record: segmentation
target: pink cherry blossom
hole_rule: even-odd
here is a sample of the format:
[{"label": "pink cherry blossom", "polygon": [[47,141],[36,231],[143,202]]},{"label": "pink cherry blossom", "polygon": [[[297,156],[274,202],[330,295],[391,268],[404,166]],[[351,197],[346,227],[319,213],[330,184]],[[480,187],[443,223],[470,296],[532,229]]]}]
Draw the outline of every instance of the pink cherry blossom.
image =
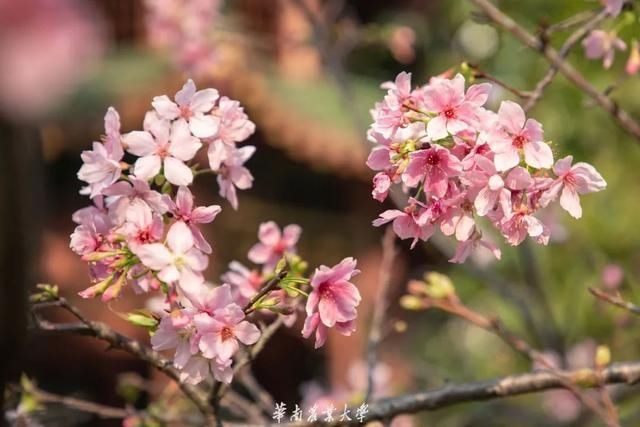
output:
[{"label": "pink cherry blossom", "polygon": [[619,15],[624,5],[624,0],[601,0],[601,2],[605,7],[606,11],[612,16],[615,17]]},{"label": "pink cherry blossom", "polygon": [[219,122],[219,126],[217,131],[210,139],[222,142],[229,145],[246,140],[250,136],[255,132],[255,124],[249,120],[243,108],[238,101],[232,100],[224,96],[219,99],[218,107],[212,112],[213,116],[218,118]]},{"label": "pink cherry blossom", "polygon": [[124,155],[120,139],[120,124],[118,112],[110,106],[105,116],[105,129],[106,135],[103,143],[97,142],[93,142],[93,149],[89,151],[83,151],[81,156],[83,163],[77,175],[79,179],[89,183],[88,192],[92,198],[97,196],[107,187],[114,183],[120,178],[122,171],[121,161]]},{"label": "pink cherry blossom", "polygon": [[500,224],[502,232],[508,243],[513,246],[519,245],[528,235],[532,237],[537,238],[544,235],[545,229],[543,223],[537,218],[530,214],[526,208],[512,213],[505,217]]},{"label": "pink cherry blossom", "polygon": [[429,239],[435,230],[428,222],[428,216],[429,212],[419,203],[414,200],[409,202],[409,205],[403,210],[388,210],[380,214],[379,218],[373,221],[373,226],[380,226],[392,221],[392,226],[394,231],[401,240],[412,238],[411,249],[415,246],[419,240],[425,241]]},{"label": "pink cherry blossom", "polygon": [[148,182],[131,176],[130,175],[127,181],[119,181],[104,189],[103,193],[106,198],[106,204],[108,208],[110,217],[115,224],[121,224],[124,222],[128,208],[136,199],[145,202],[151,209],[154,213],[162,215],[168,211],[168,204],[163,195],[156,191],[151,189]]},{"label": "pink cherry blossom", "polygon": [[605,69],[609,69],[612,65],[615,57],[615,53],[616,49],[622,51],[626,50],[626,43],[618,37],[615,32],[609,32],[602,30],[594,30],[583,40],[583,44],[587,58],[592,59],[596,59],[603,58],[603,65]]},{"label": "pink cherry blossom", "polygon": [[126,221],[122,228],[122,232],[126,237],[127,243],[134,253],[141,245],[160,241],[163,235],[163,224],[162,217],[153,213],[151,209],[145,202],[140,199],[135,199],[130,205],[126,213]]},{"label": "pink cherry blossom", "polygon": [[85,208],[75,213],[73,218],[75,222],[79,224],[71,235],[70,248],[79,255],[85,255],[97,251],[106,240],[106,238],[110,231],[112,226],[111,222],[107,213],[92,205],[90,208]]},{"label": "pink cherry blossom", "polygon": [[557,161],[554,167],[554,171],[558,177],[544,194],[540,202],[544,206],[556,199],[560,193],[560,204],[569,214],[575,218],[580,218],[582,215],[582,209],[580,204],[579,195],[588,193],[601,191],[606,188],[606,182],[593,166],[583,162],[577,163],[571,167],[573,156],[568,156]]},{"label": "pink cherry blossom", "polygon": [[465,261],[477,247],[482,246],[490,251],[495,258],[499,260],[501,257],[501,251],[496,245],[489,241],[482,238],[479,233],[474,233],[473,236],[464,241],[458,243],[454,256],[448,261],[454,263],[464,263]]},{"label": "pink cherry blossom", "polygon": [[238,209],[238,202],[236,188],[243,190],[251,188],[253,181],[253,177],[249,171],[244,165],[255,152],[255,146],[245,146],[238,149],[233,149],[231,153],[225,156],[218,169],[213,169],[218,171],[217,181],[219,186],[219,192],[220,196],[226,198],[234,209]]},{"label": "pink cherry blossom", "polygon": [[202,138],[211,137],[218,131],[219,125],[219,120],[208,113],[210,112],[219,96],[218,91],[214,89],[207,89],[196,91],[196,86],[190,78],[175,96],[175,103],[170,100],[166,95],[160,96],[154,98],[152,104],[160,117],[166,120],[173,120],[178,119],[179,123],[188,122],[188,128],[195,137]]},{"label": "pink cherry blossom", "polygon": [[354,284],[350,282],[351,278],[360,272],[356,267],[356,260],[352,258],[345,258],[338,264],[330,268],[323,265],[318,268],[310,280],[312,290],[308,298],[306,306],[307,317],[302,334],[306,339],[316,330],[316,348],[322,345],[326,337],[326,328],[335,326],[339,332],[348,335],[355,329],[354,321],[357,316],[356,308],[361,300],[360,293]]},{"label": "pink cherry blossom", "polygon": [[300,226],[293,224],[285,226],[282,232],[275,222],[269,221],[260,225],[258,235],[260,242],[255,244],[248,252],[248,257],[253,263],[264,265],[264,269],[272,269],[284,255],[292,255],[296,253],[296,244],[298,241],[302,230]]},{"label": "pink cherry blossom", "polygon": [[162,120],[157,120],[152,125],[150,131],[133,131],[123,136],[123,141],[128,151],[134,155],[141,156],[134,165],[134,173],[136,177],[147,181],[153,178],[160,172],[162,167],[166,180],[175,185],[189,185],[193,179],[193,174],[191,170],[184,162],[191,160],[202,145],[198,138],[192,136],[185,122],[179,120],[172,123]]},{"label": "pink cherry blossom", "polygon": [[466,130],[477,121],[477,117],[481,107],[487,101],[491,86],[486,83],[471,86],[465,95],[465,79],[461,74],[457,74],[453,79],[445,79],[441,78],[435,79],[433,83],[424,89],[424,103],[427,110],[439,114],[428,122],[427,131],[430,138],[434,141],[440,140],[450,135],[455,135]]},{"label": "pink cherry blossom", "polygon": [[459,175],[462,171],[462,166],[459,160],[446,149],[437,145],[433,145],[428,149],[413,153],[405,172],[402,177],[404,183],[411,187],[416,187],[423,179],[425,191],[438,197],[443,197],[447,191],[449,178]]},{"label": "pink cherry blossom", "polygon": [[183,222],[189,226],[193,236],[196,248],[209,255],[212,251],[211,247],[196,224],[204,224],[212,222],[221,211],[221,207],[217,205],[203,206],[194,208],[194,199],[192,194],[187,187],[182,186],[178,188],[175,202],[169,201],[170,210],[175,219]]},{"label": "pink cherry blossom", "polygon": [[221,276],[222,281],[231,285],[232,293],[235,297],[234,299],[240,304],[246,304],[255,295],[265,279],[263,275],[257,270],[251,270],[237,261],[232,261],[229,265],[229,270]]},{"label": "pink cherry blossom", "polygon": [[520,149],[524,154],[525,163],[535,168],[550,168],[553,164],[553,155],[551,149],[543,140],[543,134],[542,125],[534,119],[526,119],[523,109],[517,103],[510,101],[502,101],[498,113],[499,126],[502,128],[500,134],[495,134],[493,139],[489,143],[495,154],[494,162],[498,171],[506,171],[518,165],[520,161]]},{"label": "pink cherry blossom", "polygon": [[194,317],[194,322],[199,338],[199,348],[205,358],[211,359],[216,358],[223,362],[231,358],[239,348],[239,342],[248,345],[254,344],[260,337],[260,330],[253,324],[244,320],[244,313],[238,305],[231,303],[232,299],[229,285],[225,284],[215,289],[214,293],[206,305],[206,312],[197,313]]},{"label": "pink cherry blossom", "polygon": [[395,82],[388,82],[382,85],[382,88],[388,90],[383,102],[377,103],[371,113],[374,119],[374,123],[371,129],[386,138],[391,137],[400,127],[407,124],[404,118],[405,102],[409,101],[411,94],[411,73],[402,72],[396,77]]},{"label": "pink cherry blossom", "polygon": [[192,234],[187,225],[183,222],[179,221],[172,225],[167,235],[167,245],[156,243],[141,245],[136,253],[144,265],[150,269],[158,272],[158,278],[167,283],[172,283],[180,280],[183,275],[185,270],[188,272],[201,272],[208,266],[208,258],[201,252],[195,248],[195,244]]}]

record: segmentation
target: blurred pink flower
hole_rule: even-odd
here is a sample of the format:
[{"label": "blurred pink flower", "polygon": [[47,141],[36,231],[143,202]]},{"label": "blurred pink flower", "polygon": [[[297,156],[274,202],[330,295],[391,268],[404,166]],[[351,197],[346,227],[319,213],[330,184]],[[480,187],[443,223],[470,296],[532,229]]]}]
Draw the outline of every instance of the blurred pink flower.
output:
[{"label": "blurred pink flower", "polygon": [[588,37],[583,40],[583,44],[587,58],[594,59],[603,58],[603,65],[605,69],[609,69],[613,63],[616,49],[623,51],[627,48],[626,43],[618,37],[615,32],[608,32],[601,30],[592,30]]},{"label": "blurred pink flower", "polygon": [[296,244],[298,241],[302,230],[300,226],[293,224],[287,225],[281,232],[277,224],[272,221],[260,224],[258,235],[260,242],[255,244],[249,251],[248,258],[253,262],[257,264],[264,264],[265,268],[272,269],[285,254],[295,254],[296,250]]},{"label": "blurred pink flower", "polygon": [[601,0],[601,2],[605,8],[608,13],[612,16],[615,17],[619,15],[624,5],[625,0]]},{"label": "blurred pink flower", "polygon": [[387,43],[393,57],[399,62],[403,64],[409,64],[415,60],[415,50],[414,46],[416,39],[415,31],[411,27],[400,25],[402,26],[396,26],[392,31]]},{"label": "blurred pink flower", "polygon": [[624,271],[620,265],[616,264],[606,264],[602,270],[601,275],[601,281],[605,287],[611,290],[615,290],[619,288],[624,278]]},{"label": "blurred pink flower", "polygon": [[37,117],[51,109],[59,99],[70,93],[74,85],[84,78],[92,66],[103,53],[104,45],[100,23],[92,13],[87,2],[72,0],[25,0],[13,1],[0,1],[0,109],[9,116],[18,119]]}]

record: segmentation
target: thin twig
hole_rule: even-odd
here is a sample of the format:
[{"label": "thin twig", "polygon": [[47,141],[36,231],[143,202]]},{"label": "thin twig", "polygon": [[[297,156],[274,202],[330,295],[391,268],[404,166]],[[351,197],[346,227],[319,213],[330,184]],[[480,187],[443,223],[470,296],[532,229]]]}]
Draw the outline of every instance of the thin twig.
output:
[{"label": "thin twig", "polygon": [[389,305],[389,292],[391,283],[393,264],[398,252],[395,244],[396,236],[391,226],[386,229],[382,242],[382,258],[379,271],[379,284],[369,333],[367,351],[367,385],[364,402],[368,401],[372,395],[374,390],[374,372],[378,357],[377,353],[379,345],[382,339],[382,331],[386,312]]},{"label": "thin twig", "polygon": [[594,102],[611,115],[621,128],[640,142],[640,124],[614,101],[590,84],[585,77],[561,57],[558,51],[526,30],[494,5],[488,0],[469,0],[483,11],[485,15],[499,27],[509,32],[529,48],[542,54],[549,63],[557,67],[560,72],[579,89],[591,98]]},{"label": "thin twig", "polygon": [[477,79],[482,79],[490,81],[512,93],[518,97],[524,99],[528,99],[533,95],[529,92],[523,91],[516,88],[503,81],[492,75],[480,69],[477,65],[473,64],[468,64],[473,71],[473,77]]},{"label": "thin twig", "polygon": [[286,277],[289,272],[289,268],[287,264],[286,266],[279,271],[276,275],[265,283],[258,292],[251,299],[245,306],[243,310],[245,314],[249,314],[255,311],[254,305],[261,299],[269,293],[277,288],[281,281]]},{"label": "thin twig", "polygon": [[[89,335],[107,342],[111,347],[123,350],[152,365],[177,383],[182,391],[195,405],[207,420],[212,421],[214,417],[211,409],[202,395],[194,386],[184,383],[180,380],[178,371],[173,367],[173,363],[152,349],[142,345],[137,341],[129,338],[115,331],[105,324],[89,320],[75,307],[62,297],[45,303],[36,303],[32,304],[33,317],[36,325],[40,330],[52,332],[81,335]],[[67,310],[80,320],[80,324],[55,324],[42,319],[36,314],[40,308],[56,305]]]},{"label": "thin twig", "polygon": [[623,299],[619,295],[613,295],[600,290],[595,288],[588,288],[589,292],[599,299],[603,301],[616,306],[622,308],[635,315],[640,315],[640,307],[634,304]]},{"label": "thin twig", "polygon": [[[569,36],[558,52],[560,58],[565,59],[576,44],[586,36],[586,34],[595,28],[610,15],[606,10],[602,10],[597,14],[589,19]],[[552,64],[545,75],[537,84],[530,97],[524,106],[525,113],[526,112],[533,108],[541,98],[546,87],[553,81],[559,70],[558,66]]]}]

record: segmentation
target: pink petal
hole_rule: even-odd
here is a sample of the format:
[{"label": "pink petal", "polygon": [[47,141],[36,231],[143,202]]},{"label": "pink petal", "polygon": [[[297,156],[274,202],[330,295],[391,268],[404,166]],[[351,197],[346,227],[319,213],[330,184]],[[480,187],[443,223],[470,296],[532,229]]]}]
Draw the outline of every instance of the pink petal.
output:
[{"label": "pink petal", "polygon": [[172,157],[166,157],[164,160],[164,174],[167,180],[172,184],[182,186],[186,186],[192,183],[193,179],[193,174],[191,169],[182,162],[182,161]]},{"label": "pink petal", "polygon": [[126,147],[128,152],[137,156],[148,156],[155,152],[157,146],[153,136],[149,132],[143,131],[133,131],[123,135],[122,140]]},{"label": "pink petal", "polygon": [[191,216],[191,220],[196,223],[208,223],[212,222],[221,211],[221,207],[218,205],[212,205],[205,207],[198,207],[192,211]]},{"label": "pink petal", "polygon": [[261,335],[260,331],[254,324],[247,321],[243,321],[234,326],[234,332],[239,341],[246,345],[251,345],[256,343]]},{"label": "pink petal", "polygon": [[202,113],[206,113],[210,111],[213,107],[215,103],[219,96],[218,90],[210,88],[196,92],[190,102],[190,110],[195,113],[197,112]]},{"label": "pink petal", "polygon": [[560,205],[573,217],[577,219],[581,218],[582,214],[582,210],[578,194],[573,187],[569,185],[565,185],[560,198]]},{"label": "pink petal", "polygon": [[533,183],[531,176],[527,170],[523,168],[518,166],[511,170],[505,179],[505,183],[507,187],[513,190],[523,190],[531,186]]},{"label": "pink petal", "polygon": [[517,150],[514,148],[504,152],[496,153],[494,157],[494,162],[497,171],[505,171],[510,169],[518,165],[520,161],[520,157]]},{"label": "pink petal", "polygon": [[196,88],[195,84],[192,79],[188,79],[180,90],[176,93],[175,98],[176,102],[181,106],[188,106],[190,103],[196,92]]},{"label": "pink petal", "polygon": [[137,160],[134,166],[134,174],[137,178],[145,180],[151,179],[157,175],[160,171],[161,167],[161,160],[159,156],[155,155],[151,155],[142,157]]},{"label": "pink petal", "polygon": [[173,252],[175,254],[181,255],[187,253],[194,245],[192,234],[188,227],[184,222],[178,221],[170,227],[167,237],[167,243],[169,247]]},{"label": "pink petal", "polygon": [[179,186],[176,196],[176,204],[178,211],[184,214],[191,214],[193,207],[193,196],[189,189],[185,186]]},{"label": "pink petal", "polygon": [[220,124],[219,119],[213,116],[209,115],[197,115],[189,118],[189,127],[194,136],[201,138],[206,138],[214,136],[218,131]]},{"label": "pink petal", "polygon": [[553,155],[550,147],[546,143],[539,141],[532,141],[524,145],[524,156],[527,164],[535,168],[542,168],[547,169],[553,167]]},{"label": "pink petal", "polygon": [[173,102],[165,95],[153,97],[152,106],[161,117],[167,120],[173,120],[180,116],[180,112],[179,107]]},{"label": "pink petal", "polygon": [[524,126],[526,118],[524,111],[520,105],[511,101],[502,101],[502,102],[499,108],[498,115],[500,120],[500,124],[504,126],[511,134],[516,135],[520,133]]},{"label": "pink petal", "polygon": [[181,119],[173,122],[171,129],[171,143],[168,150],[171,155],[183,161],[191,160],[195,155],[202,145],[199,139],[191,135],[189,130],[189,126],[185,120]]},{"label": "pink petal", "polygon": [[338,314],[338,309],[335,301],[331,299],[327,298],[321,298],[318,305],[318,310],[322,323],[328,327],[332,327],[337,320]]},{"label": "pink petal", "polygon": [[427,133],[430,139],[435,141],[441,139],[448,137],[447,126],[447,122],[444,117],[439,115],[433,118],[428,122],[427,127]]},{"label": "pink petal", "polygon": [[172,256],[168,249],[163,244],[157,243],[151,244],[144,244],[137,249],[136,254],[144,265],[153,270],[159,270],[172,263]]}]

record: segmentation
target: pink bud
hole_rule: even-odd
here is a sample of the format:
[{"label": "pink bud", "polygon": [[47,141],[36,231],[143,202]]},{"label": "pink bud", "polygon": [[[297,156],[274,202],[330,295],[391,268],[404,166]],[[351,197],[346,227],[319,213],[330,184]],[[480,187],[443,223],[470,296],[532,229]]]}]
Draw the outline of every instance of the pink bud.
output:
[{"label": "pink bud", "polygon": [[624,272],[621,266],[614,264],[607,264],[603,269],[601,275],[601,279],[604,286],[609,289],[614,290],[618,288],[622,282],[624,277]]},{"label": "pink bud", "polygon": [[637,74],[640,70],[640,49],[638,41],[634,39],[632,43],[631,52],[625,68],[627,74],[632,75]]}]

